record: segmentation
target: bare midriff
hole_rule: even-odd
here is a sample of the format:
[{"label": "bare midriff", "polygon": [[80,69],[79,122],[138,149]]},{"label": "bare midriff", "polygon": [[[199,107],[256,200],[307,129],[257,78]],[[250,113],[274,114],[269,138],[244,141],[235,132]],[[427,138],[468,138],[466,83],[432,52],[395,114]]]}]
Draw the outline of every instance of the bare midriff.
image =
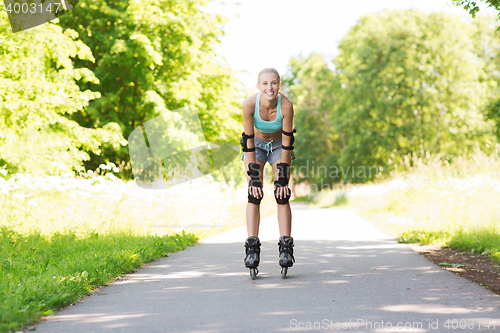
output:
[{"label": "bare midriff", "polygon": [[282,129],[278,130],[277,132],[271,133],[264,133],[260,131],[255,127],[254,126],[255,136],[265,141],[276,140],[282,137]]}]

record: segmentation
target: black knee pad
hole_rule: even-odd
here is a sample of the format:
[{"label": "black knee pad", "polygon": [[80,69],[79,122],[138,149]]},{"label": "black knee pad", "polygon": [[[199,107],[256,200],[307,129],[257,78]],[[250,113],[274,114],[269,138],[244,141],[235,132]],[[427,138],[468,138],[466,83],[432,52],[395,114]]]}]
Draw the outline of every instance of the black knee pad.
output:
[{"label": "black knee pad", "polygon": [[253,194],[249,193],[248,196],[248,202],[251,203],[258,205],[260,205],[261,202],[263,198],[264,194],[263,190],[262,192],[262,196],[259,198],[254,197]]},{"label": "black knee pad", "polygon": [[286,196],[285,197],[280,199],[278,196],[277,191],[278,189],[275,190],[274,193],[277,204],[282,204],[280,205],[288,204],[291,196],[291,192],[290,188],[288,188],[288,192]]}]

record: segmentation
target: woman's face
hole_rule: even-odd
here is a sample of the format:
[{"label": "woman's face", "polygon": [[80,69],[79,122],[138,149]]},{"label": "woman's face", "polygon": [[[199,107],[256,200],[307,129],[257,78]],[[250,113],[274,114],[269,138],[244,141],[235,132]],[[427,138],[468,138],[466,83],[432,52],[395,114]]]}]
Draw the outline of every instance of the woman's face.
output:
[{"label": "woman's face", "polygon": [[261,92],[262,95],[266,98],[270,100],[276,98],[281,87],[281,83],[279,81],[278,76],[274,73],[263,73],[260,77],[260,81],[258,87]]}]

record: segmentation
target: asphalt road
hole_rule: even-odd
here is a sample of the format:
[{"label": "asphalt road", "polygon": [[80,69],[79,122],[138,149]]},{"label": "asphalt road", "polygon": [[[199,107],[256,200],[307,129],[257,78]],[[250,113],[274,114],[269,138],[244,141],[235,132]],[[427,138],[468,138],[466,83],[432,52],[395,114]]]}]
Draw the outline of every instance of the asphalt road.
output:
[{"label": "asphalt road", "polygon": [[262,252],[258,278],[253,281],[243,263],[246,228],[237,228],[150,264],[133,274],[128,275],[95,293],[77,305],[70,306],[35,327],[37,332],[195,332],[199,333],[226,332],[354,331],[359,332],[434,332],[477,331],[500,332],[500,297],[480,286],[443,269],[377,230],[350,210],[310,209],[295,204],[292,208],[296,264],[289,271],[286,279],[281,278],[278,262],[278,228],[275,216],[264,219],[261,224]]}]

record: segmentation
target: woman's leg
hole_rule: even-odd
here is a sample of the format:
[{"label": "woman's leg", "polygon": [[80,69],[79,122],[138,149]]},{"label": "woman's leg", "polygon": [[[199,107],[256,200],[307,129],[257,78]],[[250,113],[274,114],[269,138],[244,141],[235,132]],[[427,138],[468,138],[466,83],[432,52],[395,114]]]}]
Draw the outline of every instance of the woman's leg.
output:
[{"label": "woman's leg", "polygon": [[[283,205],[277,203],[277,212],[279,227],[280,236],[291,236],[291,220],[292,220],[290,204],[288,203]],[[279,175],[279,171],[276,164],[281,163],[282,159],[280,157],[272,166],[273,170],[274,180],[277,180]],[[288,162],[291,170],[291,157]]]},{"label": "woman's leg", "polygon": [[[258,237],[259,232],[260,218],[260,205],[255,204],[251,203],[247,203],[246,216],[247,229],[248,237],[254,236]],[[259,160],[256,160],[260,167],[260,172],[259,174],[261,182],[263,182],[263,172],[265,163]],[[249,170],[248,167],[248,160],[246,157],[244,161],[245,165],[245,172]],[[250,178],[247,174],[247,183],[250,183]]]}]

